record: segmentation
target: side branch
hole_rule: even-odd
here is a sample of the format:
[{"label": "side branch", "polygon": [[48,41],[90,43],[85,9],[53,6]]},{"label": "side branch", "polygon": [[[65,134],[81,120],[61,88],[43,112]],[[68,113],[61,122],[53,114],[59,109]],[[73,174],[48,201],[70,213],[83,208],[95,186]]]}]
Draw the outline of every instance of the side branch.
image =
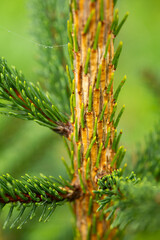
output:
[{"label": "side branch", "polygon": [[[111,222],[111,229],[118,227],[121,231],[128,227],[130,234],[146,231],[156,232],[159,230],[160,212],[160,203],[159,199],[160,193],[160,189],[159,185],[155,182],[151,183],[145,179],[141,180],[132,172],[129,177],[122,177],[122,170],[118,169],[120,170],[115,171],[110,175],[104,177],[98,180],[99,189],[94,193],[97,193],[100,200],[98,202],[100,206],[98,210],[104,209],[104,213],[107,214],[106,220]],[[154,224],[151,222],[154,221]]]},{"label": "side branch", "polygon": [[[48,221],[53,213],[57,206],[61,206],[67,202],[71,202],[80,197],[81,193],[80,188],[72,185],[67,181],[61,178],[58,180],[52,177],[47,177],[43,175],[40,177],[31,177],[27,174],[19,180],[15,179],[8,174],[0,176],[0,210],[6,205],[11,205],[5,222],[2,228],[6,228],[13,214],[13,210],[16,208],[18,212],[17,216],[11,224],[10,228],[12,228],[19,224],[17,228],[21,229],[24,224],[30,219],[31,220],[35,215],[36,210],[39,206],[43,208],[39,221],[45,220],[44,222]],[[25,215],[24,219],[21,222],[22,215]]]},{"label": "side branch", "polygon": [[40,176],[42,177],[32,177],[27,174],[26,175],[21,177],[21,181],[14,178],[8,174],[5,175],[1,176],[0,177],[0,203],[4,203],[4,204],[16,202],[25,203],[41,203],[43,202],[50,203],[54,201],[57,202],[67,201],[71,202],[80,197],[81,194],[80,187],[71,185],[68,181],[61,179],[58,180],[52,177],[47,177],[43,175]]},{"label": "side branch", "polygon": [[72,132],[72,126],[69,120],[69,116],[61,111],[55,104],[52,98],[48,93],[46,95],[41,88],[39,84],[35,85],[27,81],[24,77],[21,72],[19,72],[13,67],[10,69],[7,64],[7,63],[4,59],[0,59],[0,98],[1,100],[0,104],[0,108],[5,108],[7,111],[0,111],[0,113],[17,117],[23,119],[32,120],[36,122],[41,125],[45,126],[58,133],[65,136],[65,137],[69,138]]}]

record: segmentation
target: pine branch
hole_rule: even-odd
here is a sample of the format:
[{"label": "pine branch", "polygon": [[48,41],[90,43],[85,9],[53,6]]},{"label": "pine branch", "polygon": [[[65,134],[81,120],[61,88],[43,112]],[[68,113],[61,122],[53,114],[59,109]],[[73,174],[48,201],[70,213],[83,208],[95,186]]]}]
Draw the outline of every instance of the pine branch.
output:
[{"label": "pine branch", "polygon": [[33,120],[39,124],[47,127],[58,133],[67,137],[69,136],[72,130],[72,127],[69,121],[69,117],[63,113],[57,108],[49,94],[46,94],[41,90],[40,85],[34,85],[33,83],[27,82],[21,72],[18,72],[13,66],[11,70],[8,66],[6,61],[2,58],[0,61],[0,97],[1,101],[0,104],[0,108],[4,108],[6,110],[0,112],[7,115],[15,116],[22,119]]},{"label": "pine branch", "polygon": [[70,90],[65,69],[66,65],[68,61],[68,56],[67,49],[64,45],[68,42],[67,35],[67,23],[68,12],[67,1],[61,0],[56,0],[52,1],[48,0],[35,0],[31,2],[32,10],[32,24],[34,25],[33,34],[38,42],[45,44],[46,46],[40,45],[38,51],[39,56],[38,59],[40,66],[39,74],[41,79],[45,85],[48,91],[52,94],[54,99],[58,105],[60,109],[70,114],[69,102],[70,94]]},{"label": "pine branch", "polygon": [[118,172],[113,172],[112,175],[106,176],[99,180],[98,179],[99,190],[94,192],[100,195],[103,199],[98,201],[100,205],[99,210],[104,208],[104,213],[108,214],[107,219],[111,221],[111,229],[119,226],[119,230],[125,230],[126,226],[130,229],[130,234],[134,232],[149,231],[155,231],[159,230],[160,212],[160,202],[159,198],[160,194],[160,187],[154,183],[147,182],[146,180],[140,182],[132,171],[131,175],[128,177],[123,177],[121,169],[116,171]]},{"label": "pine branch", "polygon": [[[137,183],[140,179],[136,179],[136,175],[132,172],[129,177],[122,177],[123,173],[122,169],[117,169],[119,170],[115,170],[110,174],[105,176],[101,179],[98,179],[98,182],[99,190],[93,192],[99,194],[100,198],[102,196],[104,196],[104,199],[98,201],[100,205],[99,210],[102,209],[115,198],[115,195],[119,200],[121,197],[121,193],[119,190],[121,183],[125,182],[127,183],[132,182],[133,185]],[[107,197],[105,196],[106,194],[107,196]]]},{"label": "pine branch", "polygon": [[40,177],[32,177],[27,174],[21,177],[21,180],[17,180],[8,174],[0,176],[0,205],[2,209],[6,205],[11,204],[8,216],[4,225],[5,228],[12,215],[13,209],[17,208],[19,212],[18,216],[12,224],[10,228],[13,228],[21,218],[26,208],[30,208],[31,210],[28,214],[25,220],[21,222],[18,228],[21,228],[23,224],[27,222],[27,220],[32,219],[33,215],[35,215],[35,211],[37,207],[43,206],[42,216],[41,214],[39,221],[43,221],[42,220],[46,214],[47,209],[49,209],[48,213],[44,221],[47,221],[58,205],[63,205],[66,201],[70,202],[80,197],[81,192],[78,186],[73,186],[67,181],[60,178],[59,180],[52,177],[47,177],[43,175]]}]

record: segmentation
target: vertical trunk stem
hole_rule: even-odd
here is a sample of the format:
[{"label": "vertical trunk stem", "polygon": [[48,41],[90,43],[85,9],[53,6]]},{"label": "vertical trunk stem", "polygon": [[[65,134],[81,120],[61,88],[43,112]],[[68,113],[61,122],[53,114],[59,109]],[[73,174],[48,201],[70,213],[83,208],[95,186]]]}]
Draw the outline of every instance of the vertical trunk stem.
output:
[{"label": "vertical trunk stem", "polygon": [[[75,201],[74,208],[77,219],[77,239],[87,240],[92,239],[105,239],[105,235],[107,234],[108,228],[103,212],[97,212],[98,207],[95,196],[93,192],[97,187],[97,179],[112,172],[114,168],[110,165],[116,152],[112,148],[112,144],[115,130],[113,125],[113,121],[110,121],[114,105],[113,96],[113,86],[108,94],[107,90],[114,69],[112,62],[114,52],[113,43],[113,35],[110,29],[113,19],[113,0],[71,0],[70,6],[71,12],[70,23],[72,28],[71,33],[73,40],[74,77],[75,88],[73,98],[75,99],[74,112],[74,118],[73,125],[74,131],[72,140],[74,148],[74,173],[73,184],[80,184],[83,192],[81,198]],[[106,56],[105,54],[107,41],[111,35],[111,39]],[[108,136],[108,145],[106,143]]]}]

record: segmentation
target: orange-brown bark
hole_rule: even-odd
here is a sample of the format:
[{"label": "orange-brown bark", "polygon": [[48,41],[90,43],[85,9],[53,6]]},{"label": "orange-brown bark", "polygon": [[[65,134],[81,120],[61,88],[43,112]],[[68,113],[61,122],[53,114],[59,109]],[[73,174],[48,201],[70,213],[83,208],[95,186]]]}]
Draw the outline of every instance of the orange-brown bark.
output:
[{"label": "orange-brown bark", "polygon": [[[113,171],[110,165],[115,153],[112,149],[112,143],[114,135],[114,130],[113,123],[109,121],[113,110],[113,85],[109,94],[106,91],[111,79],[111,75],[114,70],[112,65],[112,61],[114,52],[113,45],[113,38],[110,29],[113,18],[113,0],[103,0],[103,21],[101,18],[100,8],[101,0],[93,2],[89,0],[76,0],[76,9],[73,0],[72,1],[73,27],[76,31],[77,37],[74,30],[72,36],[78,40],[78,51],[75,50],[76,46],[73,47],[74,57],[74,68],[75,90],[76,96],[75,119],[77,119],[78,130],[75,129],[75,123],[74,126],[74,135],[76,135],[76,131],[78,131],[78,143],[74,138],[74,163],[75,171],[73,181],[73,183],[82,184],[80,180],[83,180],[83,186],[81,198],[76,200],[74,204],[74,210],[76,215],[77,231],[77,239],[87,240],[103,239],[108,228],[105,217],[101,212],[97,212],[98,206],[93,192],[97,187],[97,179]],[[77,162],[78,156],[78,146],[81,142],[81,165],[78,173],[78,166]],[[104,56],[107,39],[109,34],[111,34],[111,40],[106,59]],[[92,49],[91,50],[87,73],[85,71],[85,65],[87,58],[88,49]],[[98,89],[96,88],[99,66],[102,66],[101,76]],[[105,147],[105,143],[108,129],[110,127],[111,131],[111,136],[109,140],[108,146]],[[87,30],[84,34],[84,27],[91,13],[94,13],[90,22]],[[102,120],[100,117],[103,107],[107,101],[107,105]],[[90,200],[91,195],[93,199],[92,210],[89,214]],[[98,38],[96,35],[97,33],[97,28],[99,21],[101,26]],[[84,107],[84,116],[81,115],[82,104]],[[102,145],[101,153],[98,160],[98,155],[100,148]],[[84,128],[82,128],[82,116],[84,119]],[[97,46],[95,43],[96,36],[98,39]],[[95,125],[96,119],[97,117],[97,131]],[[92,96],[90,96],[90,89],[92,89]],[[94,136],[96,136],[96,141],[94,141]],[[81,174],[81,179],[79,178],[79,174]]]}]

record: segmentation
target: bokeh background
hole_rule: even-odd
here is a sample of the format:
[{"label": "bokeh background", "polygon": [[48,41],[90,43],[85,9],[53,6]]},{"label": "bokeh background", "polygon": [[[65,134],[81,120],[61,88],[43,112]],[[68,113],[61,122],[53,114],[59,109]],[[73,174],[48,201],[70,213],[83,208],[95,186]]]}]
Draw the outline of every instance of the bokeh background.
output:
[{"label": "bokeh background", "polygon": [[[127,107],[119,125],[123,130],[122,144],[126,145],[127,153],[125,160],[131,169],[138,148],[143,148],[148,133],[154,129],[155,124],[159,121],[160,111],[159,105],[160,101],[160,35],[159,30],[160,16],[159,12],[160,6],[159,0],[150,1],[140,0],[131,1],[123,0],[119,0],[117,6],[119,9],[121,19],[127,10],[131,13],[115,44],[117,45],[120,40],[124,41],[124,46],[116,75],[115,84],[116,86],[126,73],[127,77],[127,82],[121,93],[118,105],[120,109],[124,103]],[[61,161],[61,156],[67,157],[61,138],[49,130],[31,122],[10,118],[0,115],[0,174],[8,172],[14,176],[18,177],[26,173],[33,175],[37,175],[41,172],[47,175],[51,175],[56,176],[61,175],[65,177],[65,169]],[[33,24],[30,18],[29,10],[30,6],[29,1],[25,0],[0,0],[0,56],[4,56],[8,61],[9,65],[13,65],[22,70],[28,80],[33,81],[37,81],[37,70],[38,66],[36,60],[38,47],[34,42],[34,37],[30,34]],[[39,223],[35,220],[25,225],[22,230],[3,230],[0,225],[0,240],[12,240],[16,239],[23,240],[48,240],[73,239],[72,227],[73,223],[73,218],[68,207],[58,208],[49,223]],[[2,224],[4,220],[5,211],[1,217]],[[61,42],[58,44],[64,44],[68,42]],[[45,44],[42,38],[41,43]]]}]

